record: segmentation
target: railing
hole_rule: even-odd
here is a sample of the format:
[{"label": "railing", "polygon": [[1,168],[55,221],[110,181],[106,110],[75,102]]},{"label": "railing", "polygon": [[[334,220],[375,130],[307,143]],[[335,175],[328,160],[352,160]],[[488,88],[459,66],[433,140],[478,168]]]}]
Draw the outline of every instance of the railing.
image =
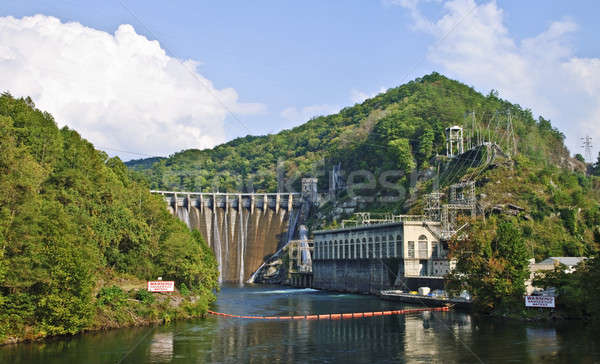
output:
[{"label": "railing", "polygon": [[234,193],[212,192],[201,192],[179,191],[150,190],[151,194],[152,193],[164,195],[199,195],[210,196],[214,195],[225,196],[264,196],[264,195],[268,196],[285,195],[283,196],[291,195],[298,196],[302,194],[295,192],[268,193],[244,193],[238,192]]},{"label": "railing", "polygon": [[361,218],[357,220],[353,219],[342,220],[342,228],[374,225],[394,223],[409,222],[427,221],[426,215],[389,215],[383,218],[377,219],[368,217],[364,218],[365,213],[359,213]]}]

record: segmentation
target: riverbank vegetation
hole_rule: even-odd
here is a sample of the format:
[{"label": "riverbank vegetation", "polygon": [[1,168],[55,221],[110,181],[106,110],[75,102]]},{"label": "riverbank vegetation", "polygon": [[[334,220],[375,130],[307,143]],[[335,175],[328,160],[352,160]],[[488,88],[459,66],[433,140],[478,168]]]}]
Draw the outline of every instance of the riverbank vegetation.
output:
[{"label": "riverbank vegetation", "polygon": [[525,281],[529,276],[529,256],[525,242],[520,232],[513,222],[503,221],[494,218],[485,224],[485,229],[482,224],[473,227],[467,238],[453,241],[451,248],[452,258],[457,261],[455,270],[450,274],[449,285],[450,291],[456,295],[463,290],[467,290],[472,297],[476,310],[484,312],[500,312],[509,311],[513,308],[520,305],[525,291]]},{"label": "riverbank vegetation", "polygon": [[157,320],[175,314],[161,305],[163,300],[150,303],[148,295],[139,287],[120,287],[118,282],[162,278],[175,280],[177,286],[190,292],[181,301],[189,314],[201,314],[212,297],[212,290],[217,284],[217,270],[213,255],[199,234],[190,232],[186,226],[168,213],[161,198],[150,194],[147,185],[133,178],[122,162],[98,151],[75,131],[65,128],[59,129],[51,115],[36,109],[31,99],[16,99],[5,92],[0,98],[0,342],[76,333],[103,326],[103,322],[114,320],[120,324],[130,324],[124,312],[130,311],[135,320]]},{"label": "riverbank vegetation", "polygon": [[558,296],[557,301],[557,308],[561,316],[568,318],[577,318],[596,321],[600,319],[600,285],[597,284],[600,282],[600,254],[595,254],[592,258],[584,261],[577,265],[574,272],[568,272],[567,268],[563,265],[558,265],[554,271],[537,274],[533,282],[535,286],[539,287],[555,289]]}]

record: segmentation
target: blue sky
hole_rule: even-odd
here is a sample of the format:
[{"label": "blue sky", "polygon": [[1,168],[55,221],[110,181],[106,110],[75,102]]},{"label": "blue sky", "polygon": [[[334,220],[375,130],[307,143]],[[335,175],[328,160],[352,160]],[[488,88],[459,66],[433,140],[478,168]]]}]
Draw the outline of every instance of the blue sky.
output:
[{"label": "blue sky", "polygon": [[[0,43],[14,63],[2,63],[2,47],[0,51],[0,76],[3,70],[13,76],[7,83],[12,94],[32,93],[39,106],[52,112],[59,122],[74,127],[94,143],[125,159],[157,154],[166,155],[188,147],[207,147],[240,135],[271,133],[300,124],[312,116],[330,113],[375,94],[435,70],[468,84],[485,93],[494,87],[503,96],[551,119],[567,136],[567,142],[572,152],[581,152],[579,138],[589,133],[600,146],[600,90],[594,80],[600,80],[600,43],[597,39],[599,6],[597,2],[499,1],[495,2],[466,0],[442,1],[393,0],[379,1],[271,1],[253,2],[231,1],[110,1],[98,2],[56,1],[8,1],[0,4],[0,16],[24,17],[38,14],[59,18],[59,24],[41,18],[33,22],[10,22],[10,30],[21,35],[30,30],[32,34],[19,42],[0,37]],[[60,59],[66,52],[71,55],[56,65],[31,62],[25,68],[16,66],[17,54],[24,59],[33,58],[26,44],[47,44],[46,32],[55,36],[45,59]],[[154,116],[132,107],[138,98],[120,90],[129,86],[152,95],[162,81],[173,86],[147,105],[140,103],[140,109],[151,110]],[[79,29],[74,41],[65,24],[71,22],[102,32],[118,40],[129,39],[137,45],[118,50],[101,34]],[[144,74],[127,79],[135,71],[153,63],[155,59],[164,75],[150,82]],[[37,93],[33,92],[41,81],[27,80],[32,68],[57,85]],[[87,88],[78,91],[80,77],[86,81],[94,67],[119,68],[123,74],[100,69],[103,78],[89,79]],[[139,61],[141,65],[128,65],[133,48],[144,54],[147,46],[153,54]],[[183,71],[167,65],[169,61],[195,61],[193,71]],[[85,60],[91,54],[102,62],[64,65],[77,59],[78,51]],[[175,90],[188,81],[191,92],[179,96]],[[101,43],[98,47],[85,47],[86,36]],[[115,33],[122,24],[131,24],[133,29],[123,29],[120,38]],[[66,83],[75,95],[62,99],[55,94],[68,93]],[[118,89],[119,100],[110,100],[112,89]],[[146,41],[140,35],[159,42],[158,48]],[[87,95],[87,101],[75,106],[81,94]],[[209,86],[195,87],[192,82],[208,82]],[[120,100],[127,100],[120,106],[105,110]],[[102,89],[101,95],[89,89],[93,83],[95,89]],[[110,66],[111,62],[122,63],[122,67]],[[96,118],[93,113],[103,113],[104,117]],[[169,121],[169,113],[178,114]]]}]

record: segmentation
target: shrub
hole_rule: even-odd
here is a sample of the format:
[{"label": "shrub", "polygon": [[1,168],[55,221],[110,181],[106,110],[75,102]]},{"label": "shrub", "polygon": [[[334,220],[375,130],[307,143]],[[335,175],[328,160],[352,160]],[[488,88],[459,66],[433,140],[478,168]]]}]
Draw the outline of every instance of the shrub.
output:
[{"label": "shrub", "polygon": [[188,288],[185,283],[182,283],[179,289],[181,295],[186,296],[186,297],[189,296],[190,292]]},{"label": "shrub", "polygon": [[136,292],[135,298],[141,302],[145,304],[152,304],[155,300],[155,299],[154,295],[150,292],[144,289],[141,289]]},{"label": "shrub", "polygon": [[127,294],[119,287],[115,285],[108,287],[103,287],[100,291],[97,296],[97,305],[107,306],[109,305],[115,307],[120,307],[125,303],[127,299]]}]

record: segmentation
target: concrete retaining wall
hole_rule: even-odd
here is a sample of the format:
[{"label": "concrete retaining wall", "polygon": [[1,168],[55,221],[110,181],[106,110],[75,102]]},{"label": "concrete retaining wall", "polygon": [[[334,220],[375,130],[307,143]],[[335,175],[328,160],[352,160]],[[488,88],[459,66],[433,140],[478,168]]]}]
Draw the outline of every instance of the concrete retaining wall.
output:
[{"label": "concrete retaining wall", "polygon": [[388,289],[392,287],[397,277],[401,259],[390,258],[392,259],[365,259],[343,260],[322,260],[313,262],[313,288],[356,293],[370,293],[375,294],[384,289]]},{"label": "concrete retaining wall", "polygon": [[388,259],[366,259],[344,260],[321,260],[313,261],[313,288],[319,289],[366,294],[378,294],[381,290],[398,289],[406,291],[413,290],[426,286],[432,289],[443,289],[444,280],[439,278],[421,277],[404,277],[402,259],[398,258]]}]

